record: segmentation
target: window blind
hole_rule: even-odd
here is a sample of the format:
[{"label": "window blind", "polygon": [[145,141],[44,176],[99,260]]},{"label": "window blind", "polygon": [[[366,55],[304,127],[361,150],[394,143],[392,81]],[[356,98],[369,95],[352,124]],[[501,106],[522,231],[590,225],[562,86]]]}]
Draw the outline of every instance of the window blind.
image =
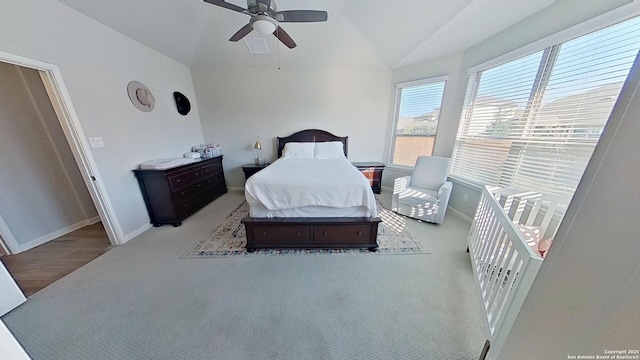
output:
[{"label": "window blind", "polygon": [[431,79],[427,79],[409,83],[398,84],[396,95],[396,111],[392,142],[392,150],[390,154],[390,163],[398,165],[413,166],[418,156],[432,154],[436,136],[441,104],[447,79],[443,77]]},{"label": "window blind", "polygon": [[634,18],[506,63],[471,74],[452,158],[451,177],[479,185],[489,184],[538,191],[543,193],[572,195],[579,182],[607,121],[640,47],[640,18]]}]

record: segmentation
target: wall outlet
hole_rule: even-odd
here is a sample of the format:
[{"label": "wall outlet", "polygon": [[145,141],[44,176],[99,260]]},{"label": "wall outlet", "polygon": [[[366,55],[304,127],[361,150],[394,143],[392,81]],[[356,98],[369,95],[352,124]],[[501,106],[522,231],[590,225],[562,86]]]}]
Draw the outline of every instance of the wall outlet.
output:
[{"label": "wall outlet", "polygon": [[105,146],[102,138],[100,137],[89,137],[88,139],[92,148],[100,148]]},{"label": "wall outlet", "polygon": [[468,200],[468,194],[464,193],[466,194],[463,194],[462,198],[463,202],[467,202]]}]

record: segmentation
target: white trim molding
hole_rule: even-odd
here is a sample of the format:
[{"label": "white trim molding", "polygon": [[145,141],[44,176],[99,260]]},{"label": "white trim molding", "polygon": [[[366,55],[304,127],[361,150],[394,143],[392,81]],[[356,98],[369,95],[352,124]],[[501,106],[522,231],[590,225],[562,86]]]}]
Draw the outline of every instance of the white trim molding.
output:
[{"label": "white trim molding", "polygon": [[[125,242],[122,229],[116,215],[115,211],[105,188],[96,163],[81,126],[78,115],[72,105],[71,98],[63,79],[60,68],[56,65],[0,51],[0,61],[37,70],[39,72],[63,131],[71,149],[81,174],[104,226],[107,235],[112,245],[118,245]],[[7,236],[3,231],[2,235],[6,241]]]},{"label": "white trim molding", "polygon": [[90,219],[86,219],[58,230],[27,242],[23,244],[17,244],[17,251],[12,251],[13,254],[21,252],[26,251],[33,248],[53,240],[57,238],[79,229],[88,225],[94,224],[101,221],[99,217],[95,217]]}]

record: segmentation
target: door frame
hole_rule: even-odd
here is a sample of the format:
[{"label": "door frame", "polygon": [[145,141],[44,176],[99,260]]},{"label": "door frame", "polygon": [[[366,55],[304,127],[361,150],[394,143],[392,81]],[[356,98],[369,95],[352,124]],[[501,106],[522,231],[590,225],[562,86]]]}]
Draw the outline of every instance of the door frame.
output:
[{"label": "door frame", "polygon": [[[76,112],[72,104],[71,97],[63,80],[61,71],[56,65],[0,51],[0,61],[38,71],[52,105],[88,191],[91,197],[110,241],[112,245],[119,245],[124,243],[124,234],[116,217],[114,209],[104,185],[96,163]],[[20,251],[20,247],[0,213],[0,235],[4,241],[4,245],[12,253]]]}]

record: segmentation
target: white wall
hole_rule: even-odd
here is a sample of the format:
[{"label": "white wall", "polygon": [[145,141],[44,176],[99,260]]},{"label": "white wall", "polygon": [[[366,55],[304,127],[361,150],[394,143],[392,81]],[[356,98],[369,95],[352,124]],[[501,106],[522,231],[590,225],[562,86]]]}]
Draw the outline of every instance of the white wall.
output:
[{"label": "white wall", "polygon": [[[124,238],[148,226],[149,220],[138,185],[131,171],[142,162],[156,158],[179,157],[192,146],[203,141],[202,130],[189,68],[172,60],[73,10],[54,0],[0,0],[0,51],[56,65],[60,70],[85,137],[103,137],[105,148],[92,149],[91,153],[98,167],[98,172],[112,204]],[[133,107],[127,96],[126,87],[130,80],[140,81],[148,86],[156,98],[156,107],[152,112],[144,113]],[[172,95],[173,91],[180,91],[192,100],[192,111],[185,117],[177,113]]]},{"label": "white wall", "polygon": [[638,350],[640,329],[640,312],[638,308],[640,297],[640,264],[638,260],[640,245],[638,240],[637,209],[640,202],[637,180],[640,176],[640,158],[636,155],[640,150],[640,124],[637,120],[640,112],[640,63],[637,58],[630,80],[624,88],[569,208],[550,251],[522,308],[499,359],[568,359],[570,355],[607,356],[606,350]]},{"label": "white wall", "polygon": [[97,217],[97,213],[75,163],[71,152],[37,71],[30,69],[21,69],[16,66],[0,62],[0,136],[0,214],[7,224],[19,247],[11,250],[18,252],[37,245],[53,238],[48,234],[56,234],[65,228],[76,228],[85,224],[92,218]]},{"label": "white wall", "polygon": [[240,165],[253,162],[257,155],[253,147],[257,136],[261,137],[265,161],[274,161],[277,155],[276,137],[287,136],[297,131],[309,128],[326,130],[336,135],[349,137],[349,159],[353,161],[383,161],[383,145],[385,141],[388,103],[388,91],[391,74],[390,70],[372,69],[304,69],[248,68],[218,69],[208,66],[193,67],[193,77],[201,112],[204,135],[207,142],[217,142],[221,144],[224,157],[225,176],[229,187],[243,187],[244,177]]},{"label": "white wall", "polygon": [[86,214],[87,220],[99,216],[84,182],[77,164],[76,163],[57,116],[46,91],[39,72],[35,70],[22,67],[18,67],[33,100],[37,107],[51,144],[53,150],[64,168],[67,176],[77,200]]},{"label": "white wall", "polygon": [[[462,54],[429,61],[409,66],[398,68],[393,71],[394,87],[396,82],[415,80],[438,75],[450,75],[448,86],[452,85],[454,89],[446,89],[443,101],[443,111],[439,126],[434,154],[441,156],[451,156],[468,81],[468,69],[525,46],[631,2],[631,0],[605,0],[594,2],[587,2],[580,0],[558,0],[556,3],[469,49]],[[469,217],[473,217],[480,194],[480,190],[461,184],[455,183],[449,205]],[[383,186],[392,186],[393,178],[404,173],[399,170],[395,172],[385,170]],[[390,115],[388,126],[390,130],[393,119]],[[385,154],[389,154],[389,144],[387,143]],[[467,195],[467,201],[463,201],[463,195]]]}]

